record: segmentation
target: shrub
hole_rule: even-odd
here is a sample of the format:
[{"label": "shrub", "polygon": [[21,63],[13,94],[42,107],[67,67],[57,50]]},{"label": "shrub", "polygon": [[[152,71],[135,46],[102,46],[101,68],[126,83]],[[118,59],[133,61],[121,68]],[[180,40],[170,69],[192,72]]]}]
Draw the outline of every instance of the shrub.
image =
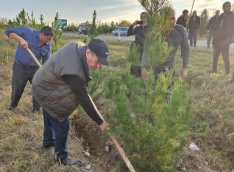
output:
[{"label": "shrub", "polygon": [[[184,147],[188,140],[189,124],[191,116],[190,100],[187,93],[187,86],[185,82],[181,80],[175,80],[172,73],[169,71],[159,77],[159,78],[156,82],[153,76],[147,81],[140,80],[129,74],[126,69],[121,69],[115,74],[105,78],[104,85],[101,87],[99,81],[99,88],[104,88],[102,91],[104,96],[114,105],[114,109],[108,111],[105,117],[110,124],[111,132],[119,138],[118,140],[123,143],[123,147],[137,171],[174,171],[173,161],[183,150]],[[171,86],[173,82],[173,87]]]}]

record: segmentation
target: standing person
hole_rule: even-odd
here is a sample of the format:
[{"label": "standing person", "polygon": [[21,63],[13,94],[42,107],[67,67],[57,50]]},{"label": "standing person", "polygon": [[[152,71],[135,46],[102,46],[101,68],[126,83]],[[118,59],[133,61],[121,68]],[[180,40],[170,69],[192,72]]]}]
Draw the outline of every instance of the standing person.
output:
[{"label": "standing person", "polygon": [[189,12],[186,8],[184,11],[183,9],[182,15],[177,19],[176,24],[179,24],[182,25],[186,30],[187,26],[188,14]]},{"label": "standing person", "polygon": [[220,12],[220,10],[216,10],[215,15],[212,17],[211,18],[208,23],[207,30],[208,30],[207,43],[207,48],[211,48],[210,47],[211,40],[214,34],[214,31],[215,27],[217,24]]},{"label": "standing person", "polygon": [[108,49],[105,43],[98,39],[94,39],[86,46],[76,42],[68,43],[56,52],[36,73],[33,79],[32,84],[33,95],[40,103],[44,110],[43,114],[44,118],[43,148],[47,148],[51,146],[55,146],[56,161],[64,165],[85,165],[82,161],[68,156],[68,152],[66,147],[69,129],[69,122],[68,117],[77,107],[80,104],[89,116],[99,125],[99,129],[103,131],[107,128],[107,125],[99,114],[87,92],[86,86],[91,79],[89,72],[89,70],[95,70],[103,65],[108,65]]},{"label": "standing person", "polygon": [[[187,37],[186,38],[186,33],[184,28],[180,25],[175,24],[175,10],[169,7],[167,7],[161,11],[161,15],[164,15],[168,16],[168,19],[170,23],[170,25],[167,29],[161,32],[166,36],[167,43],[168,41],[168,46],[170,50],[169,55],[165,62],[159,65],[155,66],[154,67],[154,72],[157,78],[161,73],[166,71],[166,69],[172,70],[173,68],[174,60],[178,50],[180,46],[181,48],[181,57],[183,60],[182,67],[180,71],[180,77],[184,80],[187,76],[187,69],[189,58],[189,52],[190,50]],[[141,78],[143,79],[147,79],[149,74],[146,68],[148,64],[147,59],[147,54],[145,50],[142,57],[142,67]],[[169,12],[169,16],[168,15]]]},{"label": "standing person", "polygon": [[[147,13],[146,12],[142,12],[140,15],[140,21],[138,20],[137,19],[134,23],[129,26],[128,31],[128,36],[133,35],[135,35],[135,40],[134,42],[136,46],[140,56],[141,57],[143,53],[144,45],[145,34],[147,30],[148,26],[148,21],[149,17]],[[136,65],[131,65],[130,72],[135,75],[135,76],[140,77],[140,73],[141,67]],[[142,60],[140,59],[139,59],[140,61]]]},{"label": "standing person", "polygon": [[[14,64],[13,63],[12,86],[11,101],[10,105],[9,110],[12,110],[16,108],[21,97],[27,82],[29,81],[31,84],[34,74],[38,68],[37,64],[33,61],[30,55],[26,49],[29,48],[34,54],[38,60],[42,60],[43,64],[49,57],[51,53],[51,48],[50,43],[53,37],[53,29],[47,26],[43,27],[40,31],[27,27],[21,26],[23,27],[11,28],[6,29],[5,34],[10,38],[18,41],[19,43],[16,50]],[[36,100],[32,97],[32,102],[33,106],[32,111],[35,112],[40,110],[40,106]]]},{"label": "standing person", "polygon": [[197,11],[195,11],[197,10],[193,11],[193,13],[189,20],[188,28],[189,34],[190,45],[192,48],[192,46],[196,47],[197,39],[197,33],[200,27],[200,18],[201,17],[197,16]]},{"label": "standing person", "polygon": [[213,72],[216,73],[217,71],[218,59],[220,55],[221,52],[222,54],[225,65],[225,69],[227,75],[228,74],[230,73],[230,68],[229,51],[230,43],[234,42],[233,41],[234,31],[234,15],[232,11],[231,10],[231,4],[228,0],[227,2],[223,3],[223,12],[220,16],[217,23],[216,28],[215,26],[213,45]]}]

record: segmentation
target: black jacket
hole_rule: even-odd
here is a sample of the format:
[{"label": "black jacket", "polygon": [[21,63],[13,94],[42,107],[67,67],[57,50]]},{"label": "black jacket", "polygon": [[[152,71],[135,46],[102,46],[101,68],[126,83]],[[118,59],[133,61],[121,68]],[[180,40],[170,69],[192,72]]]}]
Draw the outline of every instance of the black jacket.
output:
[{"label": "black jacket", "polygon": [[214,30],[216,26],[219,19],[219,17],[220,16],[216,15],[212,17],[211,18],[208,23],[207,29],[210,30],[210,29]]},{"label": "black jacket", "polygon": [[188,28],[190,31],[194,30],[194,31],[200,28],[200,17],[196,16],[191,16],[189,20]]},{"label": "black jacket", "polygon": [[214,44],[219,43],[217,44],[229,43],[233,42],[234,30],[234,16],[233,12],[229,12],[231,13],[223,13],[221,14],[215,27],[214,36]]},{"label": "black jacket", "polygon": [[147,26],[139,25],[138,25],[134,27],[134,25],[130,25],[128,29],[128,36],[133,35],[135,35],[135,43],[139,49],[139,51],[142,55],[143,54],[144,42],[145,37],[145,33],[147,29]]},{"label": "black jacket", "polygon": [[187,26],[187,22],[186,24],[187,21],[184,16],[181,16],[177,19],[176,24],[182,25],[185,29]]}]

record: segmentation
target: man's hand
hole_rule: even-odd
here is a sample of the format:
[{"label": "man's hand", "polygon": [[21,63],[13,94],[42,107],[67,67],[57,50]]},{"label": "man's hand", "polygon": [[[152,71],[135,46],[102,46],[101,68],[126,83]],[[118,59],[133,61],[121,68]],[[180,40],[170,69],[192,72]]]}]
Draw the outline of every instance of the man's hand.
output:
[{"label": "man's hand", "polygon": [[187,69],[186,68],[182,68],[180,71],[180,76],[182,79],[186,79],[187,77]]},{"label": "man's hand", "polygon": [[26,41],[23,39],[21,39],[20,42],[21,46],[26,49],[27,48],[29,47],[27,41]]},{"label": "man's hand", "polygon": [[132,25],[134,26],[138,24],[139,20],[135,20],[133,24]]},{"label": "man's hand", "polygon": [[108,126],[106,122],[103,122],[100,126],[99,124],[99,128],[101,131],[105,131],[106,130]]},{"label": "man's hand", "polygon": [[141,71],[141,77],[143,80],[147,80],[149,76],[149,72],[144,68],[142,68]]}]

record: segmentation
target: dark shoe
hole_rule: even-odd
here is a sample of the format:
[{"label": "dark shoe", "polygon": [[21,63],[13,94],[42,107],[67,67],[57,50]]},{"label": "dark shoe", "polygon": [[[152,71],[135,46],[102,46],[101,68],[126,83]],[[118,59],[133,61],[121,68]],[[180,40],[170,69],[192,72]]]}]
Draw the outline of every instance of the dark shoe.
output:
[{"label": "dark shoe", "polygon": [[39,113],[40,111],[40,109],[32,109],[32,113]]},{"label": "dark shoe", "polygon": [[139,78],[140,76],[141,78],[141,66],[133,65],[131,65],[130,70],[130,74],[131,74]]},{"label": "dark shoe", "polygon": [[16,107],[15,106],[11,106],[7,109],[10,111],[14,111]]},{"label": "dark shoe", "polygon": [[55,146],[54,143],[49,143],[51,144],[43,144],[43,146],[41,146],[45,149],[48,149]]}]

